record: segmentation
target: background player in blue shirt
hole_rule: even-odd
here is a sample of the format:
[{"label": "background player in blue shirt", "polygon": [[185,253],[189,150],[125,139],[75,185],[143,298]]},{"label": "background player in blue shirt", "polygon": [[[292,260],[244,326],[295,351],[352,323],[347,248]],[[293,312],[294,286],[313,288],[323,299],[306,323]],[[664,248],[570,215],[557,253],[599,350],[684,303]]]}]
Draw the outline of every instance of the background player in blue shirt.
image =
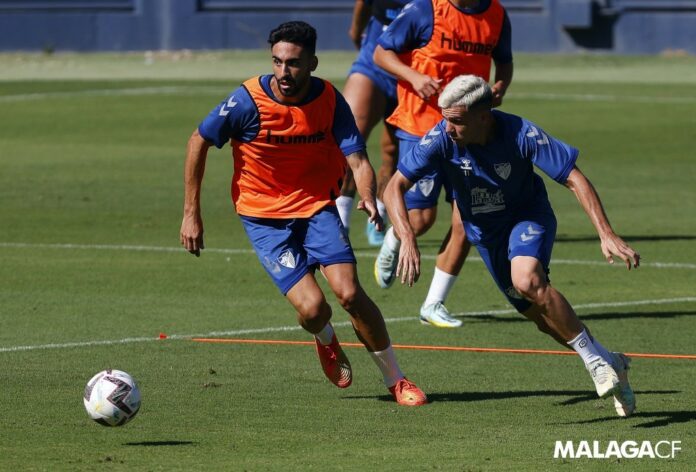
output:
[{"label": "background player in blue shirt", "polygon": [[[374,64],[373,55],[378,38],[391,22],[399,13],[408,0],[356,0],[351,28],[349,35],[360,51],[349,71],[343,94],[351,109],[362,137],[367,141],[371,132],[380,121],[385,122],[380,140],[381,156],[381,163],[377,173],[377,207],[381,217],[386,217],[386,211],[381,198],[385,187],[395,170],[398,157],[398,150],[394,127],[386,122],[396,106],[396,78]],[[336,202],[343,225],[348,230],[356,187],[349,168],[341,190],[341,195]],[[381,246],[384,236],[384,228],[380,231],[368,220],[366,230],[369,245]]]},{"label": "background player in blue shirt", "polygon": [[[499,106],[513,76],[513,60],[511,48],[511,27],[506,11],[497,0],[415,0],[407,5],[379,38],[374,57],[376,63],[399,78],[397,93],[399,102],[395,112],[387,121],[397,127],[399,157],[407,154],[423,135],[442,118],[437,107],[437,95],[448,81],[461,74],[476,74],[488,80],[491,72],[491,64],[495,64],[494,89],[494,106]],[[444,239],[438,254],[430,287],[420,310],[420,322],[439,327],[459,327],[462,321],[450,316],[444,304],[461,270],[469,249],[458,212],[452,208],[451,227]],[[447,202],[452,202],[451,190],[441,174],[435,173],[423,176],[407,193],[406,200],[411,225],[419,236],[427,232],[435,221],[441,188],[445,185]],[[399,242],[392,229],[387,229],[385,241],[375,262],[375,277],[379,287],[388,288],[394,280]]]},{"label": "background player in blue shirt", "polygon": [[385,199],[393,224],[402,241],[397,271],[403,283],[410,285],[418,278],[420,257],[414,233],[410,227],[403,195],[421,176],[434,170],[444,172],[453,186],[455,198],[470,242],[475,245],[499,288],[516,309],[537,324],[538,328],[565,346],[570,346],[580,355],[592,377],[599,397],[613,395],[616,411],[621,416],[631,415],[635,408],[635,399],[627,377],[628,359],[624,354],[607,351],[587,330],[563,295],[551,285],[548,278],[550,258],[556,231],[556,221],[541,177],[534,172],[534,166],[573,191],[599,234],[602,252],[610,264],[613,256],[621,258],[629,268],[639,266],[640,256],[613,231],[594,187],[575,165],[578,150],[554,138],[524,118],[491,109],[493,94],[488,84],[478,76],[467,75],[457,77],[446,86],[438,101],[444,117],[399,163],[397,171],[385,191]]}]

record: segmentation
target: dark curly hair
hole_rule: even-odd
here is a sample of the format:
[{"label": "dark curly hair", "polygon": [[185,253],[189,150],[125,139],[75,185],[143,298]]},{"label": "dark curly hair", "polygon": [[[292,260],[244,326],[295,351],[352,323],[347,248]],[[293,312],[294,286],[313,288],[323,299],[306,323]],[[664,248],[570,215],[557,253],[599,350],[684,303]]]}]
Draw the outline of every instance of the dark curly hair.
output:
[{"label": "dark curly hair", "polygon": [[305,50],[314,55],[316,50],[316,46],[317,34],[315,28],[303,21],[291,21],[282,24],[270,32],[268,41],[272,48],[277,43],[282,41],[302,46]]}]

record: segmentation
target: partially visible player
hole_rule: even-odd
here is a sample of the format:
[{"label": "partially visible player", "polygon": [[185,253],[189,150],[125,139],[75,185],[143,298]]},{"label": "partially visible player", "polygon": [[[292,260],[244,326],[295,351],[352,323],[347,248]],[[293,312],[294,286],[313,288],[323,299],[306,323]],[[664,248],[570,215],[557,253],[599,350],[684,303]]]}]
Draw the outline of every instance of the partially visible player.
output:
[{"label": "partially visible player", "polygon": [[334,205],[347,164],[351,166],[362,200],[357,204],[379,228],[382,224],[374,200],[374,174],[351,112],[345,101],[330,83],[310,75],[319,64],[315,53],[317,32],[307,23],[295,21],[281,24],[269,34],[274,74],[254,77],[246,81],[208,115],[189,139],[186,160],[184,214],[180,234],[180,241],[188,251],[198,256],[204,247],[200,201],[201,189],[208,149],[212,144],[219,148],[230,142],[234,160],[232,196],[236,210],[259,259],[272,280],[296,310],[299,324],[315,336],[317,352],[325,374],[338,388],[346,388],[352,383],[352,370],[330,323],[332,311],[313,275],[317,267],[322,271],[342,307],[349,313],[355,332],[381,371],[386,386],[398,404],[412,406],[427,403],[426,395],[403,375],[396,360],[383,318],[378,308],[362,289],[357,277],[355,257]]},{"label": "partially visible player", "polygon": [[[386,218],[386,211],[381,199],[383,191],[396,168],[398,153],[394,127],[386,122],[386,118],[390,116],[396,107],[396,78],[374,64],[373,57],[377,39],[391,22],[399,13],[408,0],[356,0],[351,27],[349,35],[360,51],[349,72],[343,94],[353,113],[359,130],[366,142],[371,132],[380,121],[385,122],[380,140],[381,156],[381,164],[377,173],[377,207],[381,217]],[[344,227],[349,228],[351,212],[356,189],[354,180],[349,168],[340,195],[336,202]],[[369,245],[381,246],[384,238],[384,230],[379,231],[373,223],[368,220],[366,230]]]},{"label": "partially visible player", "polygon": [[444,118],[399,162],[397,171],[385,191],[385,201],[401,239],[397,273],[408,286],[417,279],[420,269],[420,257],[414,232],[409,223],[403,197],[413,183],[434,170],[445,174],[453,187],[458,209],[466,226],[467,237],[476,248],[501,292],[520,313],[536,323],[539,329],[579,354],[591,376],[599,397],[613,396],[616,411],[621,416],[630,416],[635,409],[635,397],[628,380],[629,359],[621,353],[607,351],[589,332],[566,299],[550,282],[548,275],[557,224],[542,178],[533,171],[535,167],[574,193],[599,235],[601,251],[610,264],[615,256],[624,261],[628,269],[639,266],[640,256],[613,231],[596,190],[576,165],[579,150],[548,134],[537,125],[523,118],[491,109],[495,95],[485,80],[472,74],[454,78],[438,98]]},{"label": "partially visible player", "polygon": [[[455,77],[462,74],[475,74],[488,81],[492,63],[495,64],[495,82],[493,86],[496,106],[501,104],[504,95],[512,80],[513,70],[510,23],[505,10],[498,0],[415,0],[406,6],[378,40],[374,58],[378,65],[398,78],[398,106],[388,121],[397,128],[396,134],[399,139],[399,160],[442,118],[436,99],[442,87]],[[453,204],[450,229],[440,248],[430,289],[420,310],[421,323],[442,327],[459,327],[463,322],[451,316],[444,303],[460,272],[469,249],[463,225]],[[411,224],[417,235],[422,235],[434,224],[441,187],[446,186],[447,200],[451,202],[451,193],[443,176],[434,172],[417,181],[407,194],[406,201]],[[390,227],[375,264],[375,277],[380,288],[388,288],[394,280],[400,236]]]}]

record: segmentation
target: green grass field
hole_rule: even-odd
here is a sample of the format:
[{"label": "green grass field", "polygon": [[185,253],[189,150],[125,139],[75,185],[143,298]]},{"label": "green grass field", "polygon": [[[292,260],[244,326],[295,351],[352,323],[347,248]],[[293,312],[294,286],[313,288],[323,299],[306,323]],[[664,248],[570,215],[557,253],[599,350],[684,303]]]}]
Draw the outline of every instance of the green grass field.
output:
[{"label": "green grass field", "polygon": [[[398,407],[389,398],[376,368],[362,349],[346,348],[354,368],[354,384],[346,391],[335,389],[325,378],[310,346],[212,344],[191,341],[194,336],[308,341],[310,337],[296,327],[294,312],[268,279],[246,239],[228,196],[232,168],[229,148],[209,153],[203,202],[207,249],[196,259],[178,247],[182,202],[182,169],[186,140],[203,117],[246,77],[269,70],[265,52],[173,55],[0,55],[0,470],[508,470],[604,470],[696,471],[696,361],[635,358],[631,375],[639,410],[629,420],[616,417],[611,401],[596,400],[591,381],[577,357],[465,352],[398,350],[403,369],[429,394],[431,405],[413,409]],[[696,60],[690,58],[573,57],[517,55],[515,79],[503,109],[530,118],[554,135],[582,149],[578,164],[598,189],[614,227],[643,255],[643,266],[635,272],[604,264],[594,230],[570,191],[553,183],[546,183],[560,223],[551,276],[601,342],[610,349],[639,353],[696,354],[696,162],[692,145],[696,126]],[[462,329],[440,330],[418,324],[417,311],[427,291],[437,249],[449,222],[444,216],[420,242],[425,261],[421,281],[413,288],[378,289],[371,278],[375,252],[363,235],[364,216],[354,213],[351,233],[362,283],[381,308],[395,344],[540,349],[559,348],[506,305],[475,253],[467,263],[447,306],[465,320]],[[138,418],[122,428],[105,428],[89,420],[82,406],[83,385],[95,372],[110,367],[126,370],[138,380],[144,401]],[[675,459],[553,459],[555,441],[682,441]],[[352,54],[321,52],[318,75],[334,79],[340,90]],[[346,314],[332,301],[337,332],[344,342],[356,342]],[[371,139],[370,153],[378,156],[377,139]]]}]

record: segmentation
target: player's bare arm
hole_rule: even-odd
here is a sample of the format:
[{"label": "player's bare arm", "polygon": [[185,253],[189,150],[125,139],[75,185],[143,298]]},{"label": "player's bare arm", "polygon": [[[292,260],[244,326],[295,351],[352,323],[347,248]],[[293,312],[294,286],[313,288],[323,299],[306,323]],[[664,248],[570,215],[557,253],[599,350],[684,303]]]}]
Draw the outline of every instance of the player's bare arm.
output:
[{"label": "player's bare arm", "polygon": [[384,225],[382,218],[377,209],[375,197],[376,193],[376,177],[367,155],[364,151],[360,151],[347,156],[347,160],[354,177],[358,194],[362,199],[358,202],[357,209],[367,212],[369,221],[375,224],[379,231],[383,231]]},{"label": "player's bare arm", "polygon": [[613,231],[605,212],[599,196],[594,187],[587,177],[576,166],[569,175],[565,185],[573,192],[590,219],[597,231],[601,241],[601,249],[604,256],[609,263],[613,263],[613,257],[618,257],[623,260],[629,270],[633,267],[638,268],[640,261],[640,255],[634,250]]},{"label": "player's bare arm", "polygon": [[497,107],[501,105],[505,94],[512,81],[513,75],[513,63],[502,64],[496,61],[495,64],[495,74],[494,83],[491,87],[493,94],[493,107]]},{"label": "player's bare arm", "polygon": [[394,51],[384,49],[381,45],[377,45],[373,58],[376,64],[383,69],[400,79],[410,83],[419,97],[427,100],[432,96],[440,92],[442,88],[442,79],[432,77],[422,74],[411,68],[402,61]]},{"label": "player's bare arm", "polygon": [[198,257],[201,249],[204,249],[203,234],[203,225],[200,206],[200,198],[207,154],[210,144],[204,140],[196,129],[191,136],[188,142],[184,173],[184,204],[183,217],[180,232],[180,241],[186,250]]},{"label": "player's bare arm", "polygon": [[415,234],[409,222],[409,218],[404,199],[404,195],[413,184],[398,169],[389,182],[384,192],[384,201],[389,213],[394,229],[400,240],[399,259],[396,272],[396,277],[401,277],[402,284],[412,285],[418,280],[420,273],[420,255]]},{"label": "player's bare arm", "polygon": [[357,49],[360,49],[362,40],[363,33],[372,14],[370,5],[363,0],[356,0],[353,11],[351,26],[349,30],[349,36]]}]

